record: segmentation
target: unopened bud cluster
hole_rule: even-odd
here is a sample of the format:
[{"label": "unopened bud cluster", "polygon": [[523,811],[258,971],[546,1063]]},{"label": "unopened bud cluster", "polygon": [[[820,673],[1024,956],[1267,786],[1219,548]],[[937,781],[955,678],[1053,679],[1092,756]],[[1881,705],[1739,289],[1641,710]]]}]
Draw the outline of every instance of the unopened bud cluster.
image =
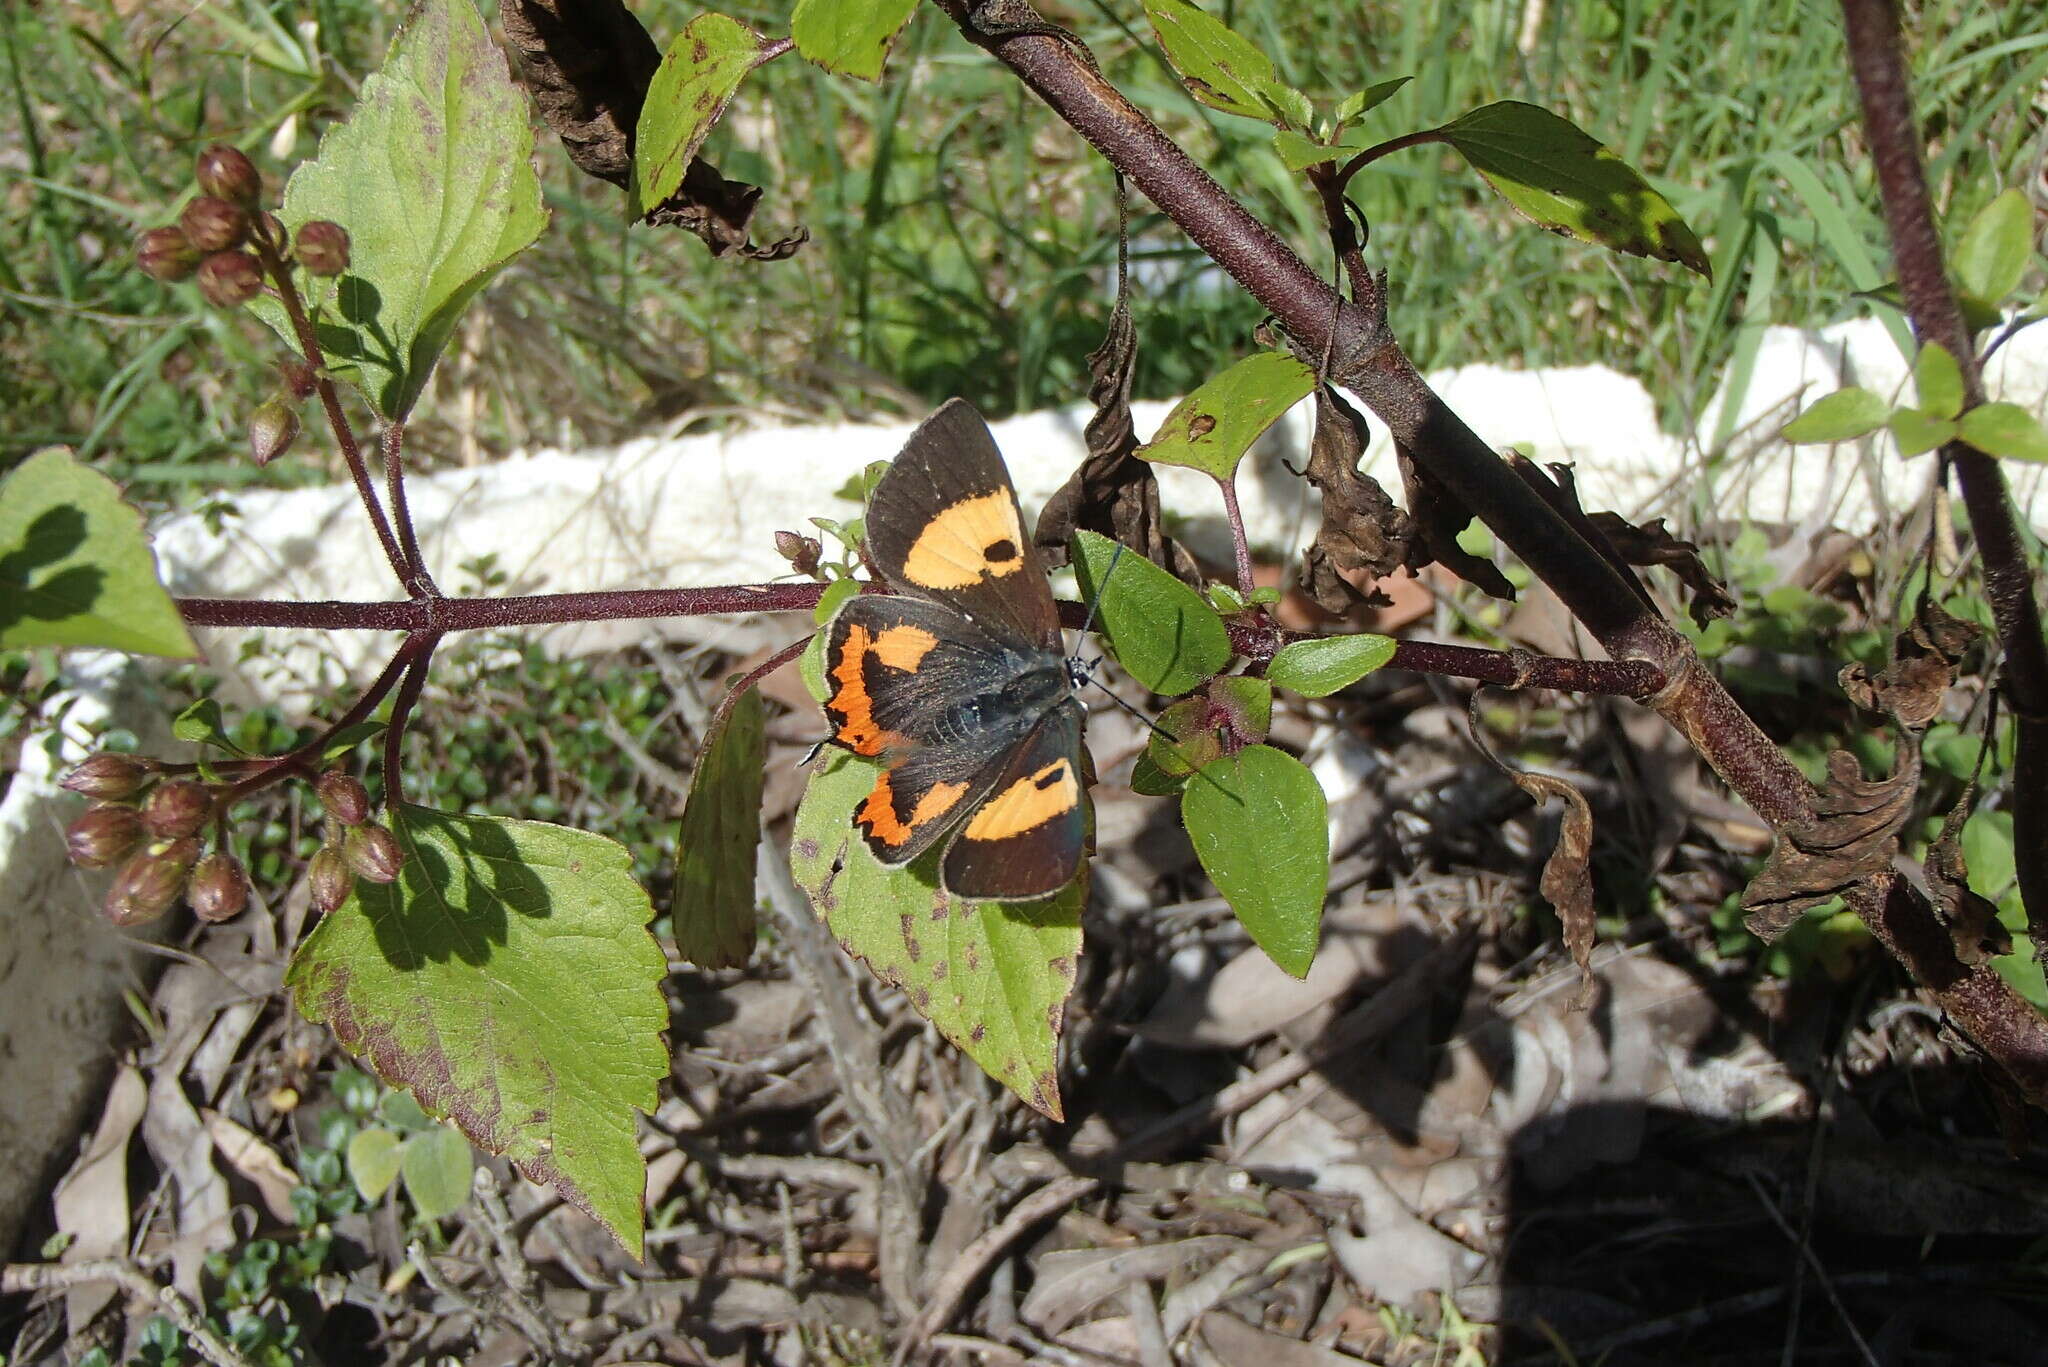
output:
[{"label": "unopened bud cluster", "polygon": [[164,777],[154,760],[102,752],[88,758],[69,773],[60,785],[91,800],[92,805],[66,829],[67,852],[72,863],[87,868],[119,867],[101,908],[107,920],[123,927],[148,922],[166,913],[182,896],[202,919],[221,922],[239,914],[248,905],[248,877],[239,861],[223,850],[204,853],[198,837],[219,806],[211,787],[190,778]]},{"label": "unopened bud cluster", "polygon": [[311,907],[322,915],[337,909],[348,897],[356,878],[384,885],[396,880],[405,857],[391,830],[370,820],[370,799],[361,781],[343,770],[330,770],[318,779],[314,788],[325,814],[325,841],[307,868]]},{"label": "unopened bud cluster", "polygon": [[[261,207],[262,177],[248,157],[231,146],[215,143],[199,155],[194,174],[199,192],[182,208],[177,225],[151,229],[136,239],[137,268],[156,279],[168,282],[191,278],[207,303],[224,310],[242,307],[263,292],[272,270],[290,288],[283,268],[295,263],[314,277],[336,277],[349,270],[350,236],[340,225],[324,220],[308,221],[290,235],[277,216]],[[311,389],[288,378],[285,390],[261,406],[251,417],[248,432],[251,457],[260,467],[288,451],[299,432],[300,422],[294,407]]]}]

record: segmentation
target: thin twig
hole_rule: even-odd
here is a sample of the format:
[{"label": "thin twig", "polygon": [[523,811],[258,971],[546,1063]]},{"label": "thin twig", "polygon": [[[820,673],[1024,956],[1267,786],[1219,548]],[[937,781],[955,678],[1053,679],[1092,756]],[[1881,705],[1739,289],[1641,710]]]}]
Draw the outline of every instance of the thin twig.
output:
[{"label": "thin twig", "polygon": [[439,632],[428,632],[411,638],[407,643],[414,651],[395,697],[383,741],[384,800],[386,809],[390,810],[403,801],[403,742],[405,729],[412,709],[423,691],[430,667],[433,653],[441,638]]},{"label": "thin twig", "polygon": [[253,1363],[216,1334],[189,1300],[173,1286],[159,1283],[136,1264],[124,1259],[103,1259],[69,1264],[11,1264],[0,1269],[0,1293],[20,1294],[63,1289],[100,1282],[113,1282],[137,1300],[149,1303],[168,1318],[215,1367],[254,1367]]}]

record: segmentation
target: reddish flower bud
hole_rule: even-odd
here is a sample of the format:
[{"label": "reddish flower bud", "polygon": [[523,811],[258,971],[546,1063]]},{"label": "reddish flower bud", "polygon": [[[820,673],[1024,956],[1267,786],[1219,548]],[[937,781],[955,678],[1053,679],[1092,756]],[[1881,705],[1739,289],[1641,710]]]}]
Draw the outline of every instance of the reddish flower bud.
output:
[{"label": "reddish flower bud", "polygon": [[201,195],[190,201],[180,214],[179,226],[193,246],[201,252],[219,252],[235,247],[243,241],[248,229],[248,215],[244,210],[226,200],[209,195]]},{"label": "reddish flower bud", "polygon": [[213,812],[214,803],[209,789],[201,783],[185,778],[163,783],[153,790],[142,805],[141,820],[148,832],[157,839],[170,840],[193,835]]},{"label": "reddish flower bud", "polygon": [[165,227],[147,231],[139,236],[136,243],[136,259],[138,268],[154,279],[168,282],[187,278],[198,265],[201,255],[179,227]]},{"label": "reddish flower bud", "polygon": [[295,241],[295,250],[299,262],[311,275],[325,277],[338,276],[348,269],[350,262],[350,237],[339,224],[324,220],[313,220],[302,225],[298,230]]},{"label": "reddish flower bud", "polygon": [[98,868],[110,865],[129,853],[142,838],[144,833],[140,816],[133,807],[107,805],[94,807],[72,822],[66,832],[67,855],[73,864],[83,868]]},{"label": "reddish flower bud", "polygon": [[314,855],[308,866],[308,878],[311,907],[316,914],[324,915],[332,912],[345,902],[352,888],[353,874],[337,849],[331,846],[323,846]]},{"label": "reddish flower bud", "polygon": [[249,887],[246,874],[239,860],[224,852],[216,851],[202,858],[193,869],[186,890],[187,900],[195,915],[207,922],[224,922],[240,914],[249,902]]},{"label": "reddish flower bud", "polygon": [[117,875],[103,903],[103,915],[115,925],[128,926],[150,921],[162,915],[175,903],[198,852],[197,841],[185,840],[153,843],[129,859]]},{"label": "reddish flower bud", "polygon": [[64,789],[95,800],[117,801],[133,797],[147,780],[154,767],[151,763],[131,756],[102,751],[88,757],[66,775],[59,785]]},{"label": "reddish flower bud", "polygon": [[363,784],[345,770],[335,769],[324,772],[316,782],[315,792],[324,810],[343,825],[350,827],[359,826],[368,820],[370,812],[369,796]]},{"label": "reddish flower bud", "polygon": [[262,268],[253,256],[241,251],[223,251],[207,257],[198,268],[197,283],[202,296],[211,304],[220,308],[234,308],[246,303],[261,291],[263,280]]},{"label": "reddish flower bud", "polygon": [[344,839],[343,854],[349,865],[360,876],[375,883],[388,884],[396,879],[404,863],[403,852],[391,831],[378,824],[366,824],[349,829]]},{"label": "reddish flower bud", "polygon": [[282,252],[288,241],[288,235],[282,222],[273,212],[263,211],[253,218],[251,228],[252,237]]},{"label": "reddish flower bud", "polygon": [[261,192],[262,186],[260,174],[247,156],[236,148],[225,144],[213,144],[200,154],[196,167],[196,181],[206,195],[247,207],[253,207]]},{"label": "reddish flower bud", "polygon": [[316,386],[317,377],[312,368],[301,361],[294,359],[281,363],[280,370],[287,394],[293,402],[302,401],[312,394]]},{"label": "reddish flower bud", "polygon": [[301,432],[301,421],[296,410],[281,396],[276,396],[259,406],[250,417],[248,431],[249,450],[254,463],[260,467],[267,465],[287,452]]},{"label": "reddish flower bud", "polygon": [[816,571],[822,555],[822,544],[818,539],[787,530],[779,530],[774,535],[777,553],[789,562],[796,573],[810,576]]}]

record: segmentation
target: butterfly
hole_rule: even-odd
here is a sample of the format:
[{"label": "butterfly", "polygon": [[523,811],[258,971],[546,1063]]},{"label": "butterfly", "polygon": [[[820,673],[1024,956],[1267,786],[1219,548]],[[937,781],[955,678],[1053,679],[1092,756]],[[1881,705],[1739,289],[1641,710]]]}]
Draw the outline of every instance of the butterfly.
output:
[{"label": "butterfly", "polygon": [[1026,900],[1049,896],[1072,882],[1081,866],[1088,832],[1087,763],[1082,743],[1084,713],[1074,693],[1086,670],[1065,655],[1057,609],[1040,557],[1024,530],[1014,486],[985,421],[972,406],[956,398],[919,426],[872,492],[865,521],[868,556],[894,594],[858,594],[841,606],[824,628],[829,742],[885,766],[851,818],[871,851],[884,866],[902,866],[944,841],[939,877],[948,893],[966,899]]}]

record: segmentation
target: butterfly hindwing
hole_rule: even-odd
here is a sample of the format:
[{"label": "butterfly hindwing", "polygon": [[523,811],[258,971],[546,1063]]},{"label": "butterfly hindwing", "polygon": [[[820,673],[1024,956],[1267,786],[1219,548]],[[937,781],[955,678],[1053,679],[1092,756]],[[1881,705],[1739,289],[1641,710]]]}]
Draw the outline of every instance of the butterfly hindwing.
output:
[{"label": "butterfly hindwing", "polygon": [[1015,490],[985,422],[971,405],[953,399],[919,427],[872,492],[865,523],[869,552],[893,586],[952,606],[992,634],[1023,644],[1060,649],[1057,609],[1039,556],[1024,526]]},{"label": "butterfly hindwing", "polygon": [[982,797],[962,822],[945,855],[941,875],[948,890],[959,897],[1028,900],[1053,894],[1073,880],[1080,866],[1087,835],[1086,777],[1082,751],[1082,713],[1078,704],[1068,699],[1047,713],[1023,741],[1008,753]]}]

